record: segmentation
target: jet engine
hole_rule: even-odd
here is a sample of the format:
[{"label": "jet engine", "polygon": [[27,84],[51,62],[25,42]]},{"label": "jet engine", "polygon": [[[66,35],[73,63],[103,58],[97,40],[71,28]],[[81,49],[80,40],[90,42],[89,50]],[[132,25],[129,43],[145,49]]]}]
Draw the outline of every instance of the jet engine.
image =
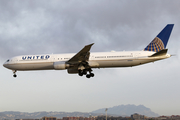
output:
[{"label": "jet engine", "polygon": [[88,62],[90,67],[93,68],[98,68],[99,67],[99,63],[98,63],[94,61],[90,61]]},{"label": "jet engine", "polygon": [[53,65],[55,70],[62,70],[67,69],[70,65],[65,63],[65,62],[60,61],[58,62],[54,62]]}]

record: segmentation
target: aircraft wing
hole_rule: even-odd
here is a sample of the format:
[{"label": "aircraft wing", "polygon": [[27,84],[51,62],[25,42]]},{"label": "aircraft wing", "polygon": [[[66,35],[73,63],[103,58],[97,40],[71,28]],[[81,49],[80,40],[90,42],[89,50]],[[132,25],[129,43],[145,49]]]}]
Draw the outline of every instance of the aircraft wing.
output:
[{"label": "aircraft wing", "polygon": [[87,45],[75,55],[68,61],[65,63],[75,64],[76,63],[85,62],[89,60],[90,52],[90,50],[92,46],[94,43]]}]

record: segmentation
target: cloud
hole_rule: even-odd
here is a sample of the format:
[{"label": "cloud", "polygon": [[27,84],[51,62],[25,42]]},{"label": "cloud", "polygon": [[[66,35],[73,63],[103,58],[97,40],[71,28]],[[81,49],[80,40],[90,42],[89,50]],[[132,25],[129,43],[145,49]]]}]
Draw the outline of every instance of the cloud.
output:
[{"label": "cloud", "polygon": [[[173,9],[175,4],[177,7],[177,2],[161,1],[143,1],[139,0],[135,1],[91,1],[87,1],[85,2],[80,0],[78,1],[52,1],[47,4],[43,1],[20,1],[9,2],[5,1],[1,1],[1,7],[0,11],[5,14],[1,14],[0,24],[2,27],[0,28],[1,40],[1,51],[5,50],[12,55],[44,53],[48,52],[49,53],[76,52],[80,50],[85,44],[95,43],[94,51],[98,51],[102,50],[106,51],[115,50],[133,50],[137,48],[142,49],[142,47],[140,48],[141,43],[146,46],[155,36],[167,23],[163,21],[165,21],[173,19],[177,15],[177,9]],[[163,22],[165,24],[159,24]],[[158,31],[155,33],[152,31]]]}]

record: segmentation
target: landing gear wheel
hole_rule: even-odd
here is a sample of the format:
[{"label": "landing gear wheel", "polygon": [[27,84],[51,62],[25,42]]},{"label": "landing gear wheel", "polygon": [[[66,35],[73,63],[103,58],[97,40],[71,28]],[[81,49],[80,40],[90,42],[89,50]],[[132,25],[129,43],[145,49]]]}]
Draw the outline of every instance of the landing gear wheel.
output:
[{"label": "landing gear wheel", "polygon": [[17,77],[16,73],[15,75],[14,73],[13,77]]},{"label": "landing gear wheel", "polygon": [[91,75],[89,76],[94,77],[94,74],[92,73],[89,74]]},{"label": "landing gear wheel", "polygon": [[79,73],[79,76],[83,76],[83,74],[81,73]]},{"label": "landing gear wheel", "polygon": [[85,76],[88,78],[92,77],[88,74]]},{"label": "landing gear wheel", "polygon": [[87,71],[85,70],[84,69],[82,73],[85,75],[87,74]]},{"label": "landing gear wheel", "polygon": [[79,70],[78,74],[79,76],[83,76],[83,74],[82,70]]}]

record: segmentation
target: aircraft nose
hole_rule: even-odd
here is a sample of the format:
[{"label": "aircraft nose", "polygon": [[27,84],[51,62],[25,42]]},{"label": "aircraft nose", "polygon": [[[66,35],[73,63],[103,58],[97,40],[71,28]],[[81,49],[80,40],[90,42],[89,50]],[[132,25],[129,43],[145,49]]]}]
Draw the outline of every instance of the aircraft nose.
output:
[{"label": "aircraft nose", "polygon": [[6,67],[6,64],[4,62],[3,66]]},{"label": "aircraft nose", "polygon": [[7,63],[5,63],[2,65],[6,68],[8,68],[8,67]]}]

